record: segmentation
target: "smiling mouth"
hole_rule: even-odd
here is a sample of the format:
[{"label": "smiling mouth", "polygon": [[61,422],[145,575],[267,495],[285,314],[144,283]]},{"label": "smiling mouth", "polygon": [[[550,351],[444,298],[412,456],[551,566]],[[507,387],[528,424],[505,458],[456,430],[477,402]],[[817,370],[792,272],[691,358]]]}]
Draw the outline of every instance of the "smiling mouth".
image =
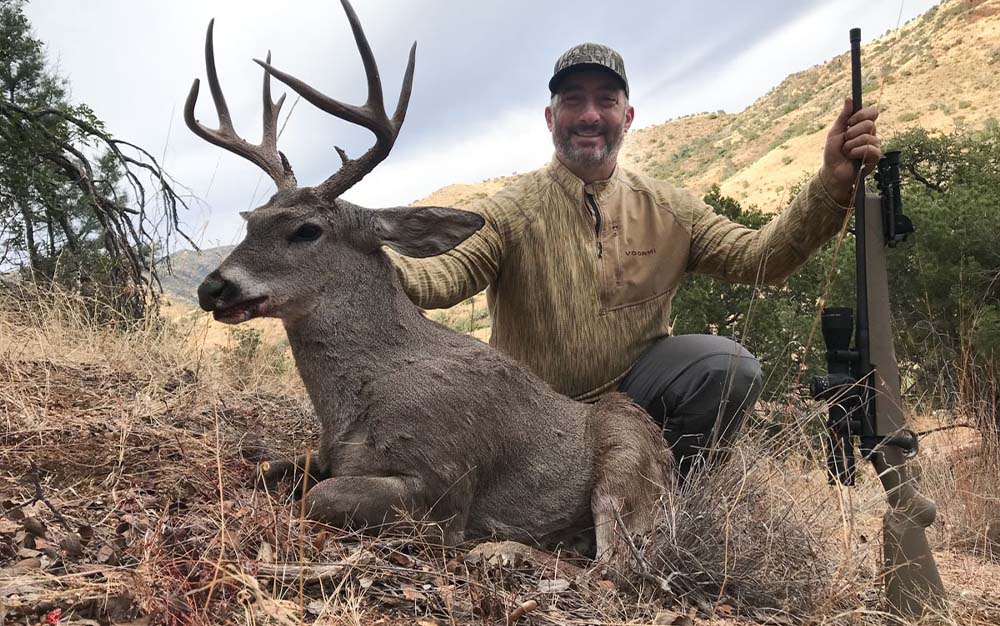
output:
[{"label": "smiling mouth", "polygon": [[255,317],[260,317],[265,314],[266,308],[264,305],[267,300],[267,296],[263,296],[244,301],[227,307],[214,309],[213,313],[214,319],[221,322],[229,324],[238,324],[249,320]]}]

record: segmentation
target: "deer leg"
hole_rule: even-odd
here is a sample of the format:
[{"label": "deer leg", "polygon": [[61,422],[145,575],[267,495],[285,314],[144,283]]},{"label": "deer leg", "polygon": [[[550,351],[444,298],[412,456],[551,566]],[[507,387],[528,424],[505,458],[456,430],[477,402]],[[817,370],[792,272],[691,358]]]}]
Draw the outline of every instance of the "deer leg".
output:
[{"label": "deer leg", "polygon": [[591,508],[595,526],[597,559],[606,567],[610,576],[617,580],[626,580],[629,574],[628,559],[633,547],[641,544],[641,538],[654,530],[659,503],[667,479],[662,472],[662,467],[651,454],[649,459],[637,454],[635,448],[621,447],[606,455],[597,469],[597,474],[591,497]]},{"label": "deer leg", "polygon": [[420,520],[425,517],[441,523],[445,533],[445,543],[453,545],[462,542],[467,511],[455,512],[444,511],[437,508],[432,512],[428,511],[428,503],[435,503],[418,478],[410,477],[337,476],[322,481],[306,493],[306,509],[308,518],[342,528],[357,528],[377,532],[380,528],[408,518]]}]

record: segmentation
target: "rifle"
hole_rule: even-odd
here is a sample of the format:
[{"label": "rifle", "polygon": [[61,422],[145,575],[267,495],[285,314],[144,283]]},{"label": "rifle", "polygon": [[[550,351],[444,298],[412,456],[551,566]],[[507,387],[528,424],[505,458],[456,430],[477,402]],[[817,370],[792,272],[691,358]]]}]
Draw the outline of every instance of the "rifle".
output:
[{"label": "rifle", "polygon": [[[917,435],[904,427],[899,372],[893,343],[886,262],[886,247],[893,248],[915,229],[903,212],[900,192],[899,151],[887,153],[877,166],[877,195],[866,194],[861,161],[856,163],[857,176],[854,230],[856,244],[857,322],[850,307],[823,308],[820,324],[827,349],[827,375],[812,378],[810,387],[812,397],[829,403],[828,430],[825,441],[830,482],[853,486],[856,472],[855,437],[863,460],[871,461],[886,493],[889,507],[883,518],[883,582],[891,611],[900,616],[920,616],[930,609],[943,607],[945,592],[924,532],[936,516],[936,503],[919,494],[906,462],[918,453]],[[860,28],[850,30],[852,66],[852,90],[854,113],[861,109]],[[849,346],[854,334],[854,347]]]}]

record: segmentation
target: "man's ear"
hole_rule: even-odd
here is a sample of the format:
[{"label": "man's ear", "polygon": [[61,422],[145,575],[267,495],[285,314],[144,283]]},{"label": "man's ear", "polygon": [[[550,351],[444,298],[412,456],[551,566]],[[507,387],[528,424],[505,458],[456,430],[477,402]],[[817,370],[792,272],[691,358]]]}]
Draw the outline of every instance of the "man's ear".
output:
[{"label": "man's ear", "polygon": [[485,221],[479,214],[456,209],[440,207],[399,207],[373,211],[375,231],[380,243],[389,246],[404,256],[420,258],[438,255],[451,250],[482,227]]}]

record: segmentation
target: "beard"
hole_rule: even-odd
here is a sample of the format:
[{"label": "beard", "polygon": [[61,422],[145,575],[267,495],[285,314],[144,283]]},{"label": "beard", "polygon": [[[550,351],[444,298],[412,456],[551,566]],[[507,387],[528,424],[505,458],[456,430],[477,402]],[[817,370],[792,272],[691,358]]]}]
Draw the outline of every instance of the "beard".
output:
[{"label": "beard", "polygon": [[[570,165],[575,165],[588,168],[606,165],[615,161],[625,133],[625,121],[623,117],[622,124],[615,126],[599,123],[592,125],[577,125],[566,128],[554,123],[553,140],[557,153],[564,162]],[[599,136],[603,138],[603,145],[597,146],[578,146],[573,144],[573,136],[578,133],[593,136]]]}]

